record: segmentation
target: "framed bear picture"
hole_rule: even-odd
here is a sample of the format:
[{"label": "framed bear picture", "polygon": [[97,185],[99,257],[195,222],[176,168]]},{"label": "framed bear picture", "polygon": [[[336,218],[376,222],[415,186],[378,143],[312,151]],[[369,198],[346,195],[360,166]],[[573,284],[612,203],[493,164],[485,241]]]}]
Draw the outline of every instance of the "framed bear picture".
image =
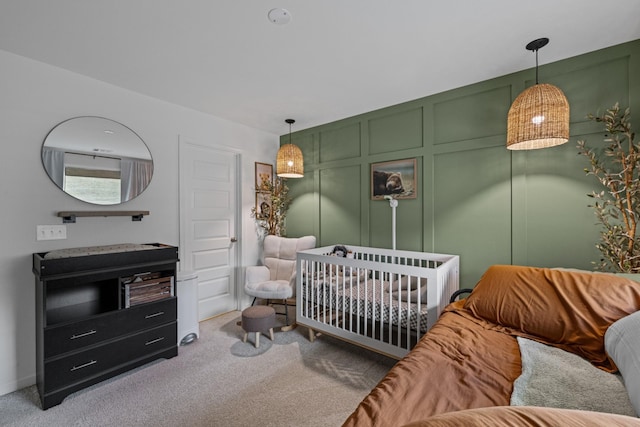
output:
[{"label": "framed bear picture", "polygon": [[371,164],[371,200],[383,200],[385,196],[390,196],[396,199],[411,199],[417,197],[417,181],[416,158],[398,160]]},{"label": "framed bear picture", "polygon": [[265,182],[269,183],[273,183],[273,166],[270,164],[255,162],[255,187],[256,191],[268,191],[268,187],[265,186]]}]

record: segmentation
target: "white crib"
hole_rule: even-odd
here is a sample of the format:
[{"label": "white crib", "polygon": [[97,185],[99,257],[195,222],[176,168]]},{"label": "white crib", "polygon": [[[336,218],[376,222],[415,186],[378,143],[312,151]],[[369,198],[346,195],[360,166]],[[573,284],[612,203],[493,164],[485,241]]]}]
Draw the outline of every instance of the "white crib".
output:
[{"label": "white crib", "polygon": [[452,255],[349,246],[347,257],[332,256],[333,245],[299,252],[297,257],[296,322],[309,328],[311,341],[315,336],[315,331],[331,335],[395,358],[400,358],[407,354],[420,338],[435,322],[447,304],[452,293],[459,289],[459,256]]}]

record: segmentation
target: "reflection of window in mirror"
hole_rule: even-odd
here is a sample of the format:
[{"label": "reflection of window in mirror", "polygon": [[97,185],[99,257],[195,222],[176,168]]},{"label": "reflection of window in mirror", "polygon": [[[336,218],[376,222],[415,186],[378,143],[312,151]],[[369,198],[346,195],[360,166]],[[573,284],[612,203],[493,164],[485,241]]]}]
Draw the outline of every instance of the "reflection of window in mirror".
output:
[{"label": "reflection of window in mirror", "polygon": [[[45,171],[57,187],[74,197],[89,203],[104,205],[117,205],[133,199],[142,193],[150,183],[153,173],[153,161],[147,147],[138,135],[126,126],[108,119],[86,116],[69,119],[56,125],[46,137],[42,147],[42,160]],[[90,183],[88,188],[82,187],[85,182]]]},{"label": "reflection of window in mirror", "polygon": [[69,153],[65,153],[64,159],[65,167],[63,188],[65,192],[75,197],[88,202],[103,205],[108,205],[120,203],[121,199],[121,180],[120,159],[89,155]]}]

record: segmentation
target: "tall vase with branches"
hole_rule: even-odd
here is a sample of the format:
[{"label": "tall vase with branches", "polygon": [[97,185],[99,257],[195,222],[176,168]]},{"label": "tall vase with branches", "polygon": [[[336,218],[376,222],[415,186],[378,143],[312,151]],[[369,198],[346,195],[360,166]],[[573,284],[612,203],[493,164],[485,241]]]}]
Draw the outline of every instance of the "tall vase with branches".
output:
[{"label": "tall vase with branches", "polygon": [[256,222],[267,235],[286,236],[285,218],[289,207],[293,199],[288,195],[289,189],[285,182],[282,178],[276,177],[274,181],[266,180],[262,181],[261,191],[265,193],[269,201],[269,208],[258,212],[255,206],[251,210],[251,217],[255,218]]},{"label": "tall vase with branches", "polygon": [[640,273],[640,243],[638,234],[638,221],[640,217],[640,163],[640,145],[634,142],[635,135],[631,126],[629,109],[622,111],[617,103],[600,116],[588,115],[589,119],[604,124],[606,132],[603,148],[586,147],[585,141],[577,141],[579,153],[586,156],[590,163],[590,168],[584,168],[587,175],[594,175],[606,190],[594,191],[588,196],[594,199],[592,206],[601,225],[600,240],[596,245],[602,256],[599,262],[594,262],[596,270],[629,273]]}]

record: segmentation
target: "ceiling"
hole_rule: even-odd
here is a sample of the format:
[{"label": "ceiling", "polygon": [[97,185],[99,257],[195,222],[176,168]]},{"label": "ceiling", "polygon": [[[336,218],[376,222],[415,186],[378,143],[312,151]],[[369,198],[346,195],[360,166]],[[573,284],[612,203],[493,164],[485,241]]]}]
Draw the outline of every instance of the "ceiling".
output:
[{"label": "ceiling", "polygon": [[[293,131],[303,129],[533,67],[536,57],[523,47],[530,41],[542,37],[550,38],[550,44],[539,51],[540,65],[640,38],[640,0],[520,1],[510,0],[271,0],[4,0],[0,1],[0,49],[43,62],[166,101],[279,135],[289,132],[284,118],[296,118]],[[273,8],[286,8],[293,18],[286,26],[270,23],[266,14]]]}]

